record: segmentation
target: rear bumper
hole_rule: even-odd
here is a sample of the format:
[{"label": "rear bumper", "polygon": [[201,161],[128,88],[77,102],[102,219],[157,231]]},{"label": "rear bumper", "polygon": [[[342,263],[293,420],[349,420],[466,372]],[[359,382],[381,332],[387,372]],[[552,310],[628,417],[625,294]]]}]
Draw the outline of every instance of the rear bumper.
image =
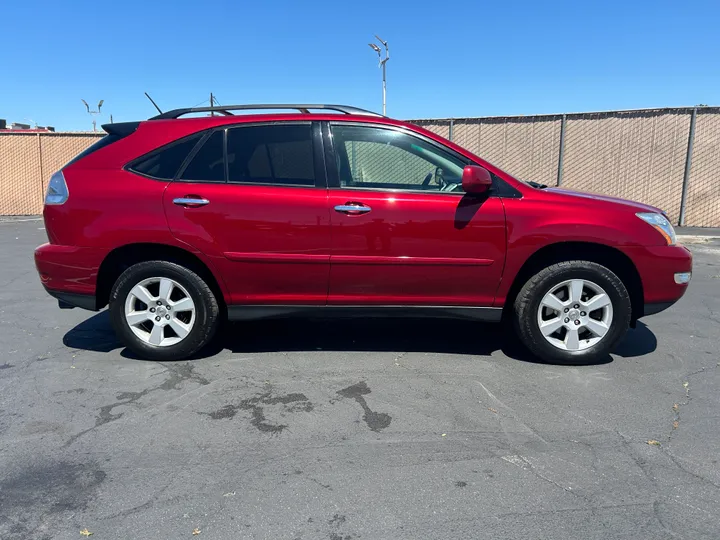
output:
[{"label": "rear bumper", "polygon": [[622,249],[634,263],[640,276],[643,288],[643,297],[645,306],[644,315],[649,315],[663,311],[679,300],[686,292],[689,283],[676,283],[676,274],[692,272],[692,255],[688,249],[681,245],[671,246],[632,247]]},{"label": "rear bumper", "polygon": [[106,255],[106,250],[51,244],[44,244],[35,249],[35,262],[41,282],[49,294],[68,304],[89,309],[95,309],[95,298],[97,277],[100,266]]},{"label": "rear bumper", "polygon": [[58,306],[62,309],[70,309],[77,307],[92,311],[98,311],[96,297],[94,294],[81,294],[58,291],[46,288],[46,292],[58,300]]}]

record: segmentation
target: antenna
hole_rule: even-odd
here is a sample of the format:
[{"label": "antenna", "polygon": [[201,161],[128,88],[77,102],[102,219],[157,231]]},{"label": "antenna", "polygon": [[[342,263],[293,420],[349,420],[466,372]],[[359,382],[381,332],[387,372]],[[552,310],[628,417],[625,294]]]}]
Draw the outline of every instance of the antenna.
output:
[{"label": "antenna", "polygon": [[92,116],[93,132],[97,131],[96,128],[96,121],[95,116],[101,114],[101,108],[104,102],[105,101],[101,99],[98,104],[97,110],[91,110],[87,102],[83,99],[81,99],[86,108],[87,112]]},{"label": "antenna", "polygon": [[155,102],[150,96],[147,92],[144,92],[145,95],[157,110],[161,115],[162,113],[162,111],[161,110]]}]

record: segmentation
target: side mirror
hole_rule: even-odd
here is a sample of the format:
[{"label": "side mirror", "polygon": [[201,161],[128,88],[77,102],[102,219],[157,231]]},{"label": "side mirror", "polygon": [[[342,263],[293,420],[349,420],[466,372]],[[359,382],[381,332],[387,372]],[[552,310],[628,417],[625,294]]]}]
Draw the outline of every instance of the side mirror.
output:
[{"label": "side mirror", "polygon": [[469,194],[482,194],[487,192],[492,186],[492,178],[490,172],[486,169],[480,166],[474,165],[469,165],[464,168],[462,176],[462,187],[464,191]]}]

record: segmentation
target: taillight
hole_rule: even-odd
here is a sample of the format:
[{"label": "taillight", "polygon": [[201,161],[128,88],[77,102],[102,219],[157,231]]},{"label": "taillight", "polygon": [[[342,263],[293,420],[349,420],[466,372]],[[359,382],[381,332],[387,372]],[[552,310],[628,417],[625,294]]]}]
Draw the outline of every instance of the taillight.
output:
[{"label": "taillight", "polygon": [[58,171],[52,175],[48,186],[45,201],[45,205],[62,205],[68,200],[69,194],[66,182],[62,171]]}]

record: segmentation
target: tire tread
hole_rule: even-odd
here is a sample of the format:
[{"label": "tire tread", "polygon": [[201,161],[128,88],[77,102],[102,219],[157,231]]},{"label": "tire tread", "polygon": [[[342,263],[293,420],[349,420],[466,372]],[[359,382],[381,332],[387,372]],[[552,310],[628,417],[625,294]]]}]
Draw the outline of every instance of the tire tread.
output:
[{"label": "tire tread", "polygon": [[[113,325],[118,335],[127,347],[143,357],[151,357],[156,360],[164,360],[183,359],[195,353],[212,340],[219,324],[220,307],[217,299],[209,286],[199,275],[189,268],[179,264],[163,260],[151,260],[134,264],[123,272],[116,281],[111,290],[109,301],[109,308]],[[147,273],[160,273],[164,271],[174,272],[182,274],[198,291],[204,304],[204,309],[196,309],[196,327],[199,326],[200,332],[189,340],[184,340],[177,344],[166,348],[149,347],[144,345],[138,346],[126,336],[121,325],[126,325],[124,318],[124,299],[118,299],[119,291],[126,287],[129,282],[138,282],[137,276]],[[200,317],[201,311],[204,316],[201,321]]]},{"label": "tire tread", "polygon": [[[628,292],[619,277],[609,269],[599,264],[583,260],[570,260],[555,263],[541,270],[527,281],[518,293],[514,303],[514,324],[516,332],[527,349],[535,355],[546,361],[564,364],[582,365],[592,363],[600,357],[608,354],[625,334],[632,316],[632,308]],[[543,284],[550,281],[553,276],[563,275],[558,282],[572,278],[564,275],[574,271],[591,272],[598,274],[605,281],[611,284],[618,297],[622,299],[621,305],[613,305],[613,325],[620,324],[619,331],[615,331],[614,339],[602,340],[597,346],[587,350],[570,353],[554,347],[538,338],[531,325],[535,324],[537,314],[532,305],[542,290]]]}]

